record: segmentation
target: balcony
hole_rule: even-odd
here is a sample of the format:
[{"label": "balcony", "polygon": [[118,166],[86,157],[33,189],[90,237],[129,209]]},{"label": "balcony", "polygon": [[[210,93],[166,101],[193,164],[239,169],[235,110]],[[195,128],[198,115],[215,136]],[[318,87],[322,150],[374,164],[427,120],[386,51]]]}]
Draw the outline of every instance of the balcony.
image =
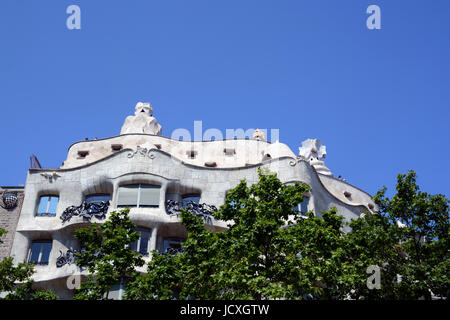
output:
[{"label": "balcony", "polygon": [[109,208],[110,201],[93,202],[82,201],[84,202],[79,206],[71,206],[67,208],[63,212],[60,217],[63,223],[70,220],[73,216],[78,216],[83,217],[83,219],[90,222],[93,217],[100,219],[104,219]]}]

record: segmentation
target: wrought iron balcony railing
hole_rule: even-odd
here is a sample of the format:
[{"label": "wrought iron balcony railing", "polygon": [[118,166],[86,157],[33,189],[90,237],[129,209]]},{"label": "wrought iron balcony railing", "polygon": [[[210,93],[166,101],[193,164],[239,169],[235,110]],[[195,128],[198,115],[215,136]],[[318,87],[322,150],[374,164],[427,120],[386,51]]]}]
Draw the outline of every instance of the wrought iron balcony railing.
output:
[{"label": "wrought iron balcony railing", "polygon": [[60,255],[56,260],[56,265],[58,268],[62,267],[67,264],[71,265],[71,264],[75,263],[75,258],[76,260],[75,254],[76,250],[74,250],[71,248],[67,250],[68,251],[64,254],[60,249]]},{"label": "wrought iron balcony railing", "polygon": [[108,210],[110,203],[109,201],[93,202],[88,202],[84,201],[80,206],[71,206],[65,209],[65,211],[61,214],[60,218],[63,223],[70,220],[73,216],[81,216],[86,220],[90,221],[92,217],[99,219],[104,219]]},{"label": "wrought iron balcony railing", "polygon": [[184,201],[180,202],[172,200],[166,200],[166,210],[167,214],[172,215],[176,215],[180,214],[182,209],[186,209],[196,215],[202,217],[206,224],[212,224],[213,212],[217,211],[217,207],[213,205],[209,205],[204,203],[200,204],[193,201]]}]

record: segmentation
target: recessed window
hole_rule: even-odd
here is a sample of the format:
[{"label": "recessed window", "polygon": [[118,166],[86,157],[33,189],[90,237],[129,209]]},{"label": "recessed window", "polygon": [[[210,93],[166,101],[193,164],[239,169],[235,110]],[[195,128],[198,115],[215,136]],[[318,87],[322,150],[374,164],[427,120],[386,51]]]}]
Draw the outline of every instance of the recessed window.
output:
[{"label": "recessed window", "polygon": [[30,248],[28,263],[43,265],[48,265],[49,261],[49,258],[52,247],[52,241],[50,240],[40,240],[38,241],[33,241]]},{"label": "recessed window", "polygon": [[111,147],[112,151],[118,151],[122,150],[123,146],[122,144],[111,144]]},{"label": "recessed window", "polygon": [[205,162],[205,166],[208,167],[215,167],[217,166],[216,162],[212,161],[208,161],[210,162]]},{"label": "recessed window", "polygon": [[137,184],[135,185],[127,185],[119,186],[118,193],[118,197],[117,206],[120,207],[159,207],[160,195],[160,191],[161,187],[157,185],[141,184]]},{"label": "recessed window", "polygon": [[165,238],[163,242],[163,253],[170,252],[180,252],[182,249],[182,245],[180,244],[186,240],[179,238]]},{"label": "recessed window", "polygon": [[87,204],[92,203],[100,204],[102,202],[106,202],[111,200],[111,195],[107,194],[93,194],[95,195],[90,195],[86,196],[85,201]]},{"label": "recessed window", "polygon": [[119,283],[117,283],[111,287],[109,291],[108,292],[104,294],[104,298],[107,299],[118,300],[122,300],[123,297],[125,292],[127,281],[128,283],[127,279],[121,278]]},{"label": "recessed window", "polygon": [[182,204],[183,208],[187,206],[190,203],[188,202],[192,202],[196,204],[199,204],[200,200],[200,194],[189,194],[191,195],[186,195],[182,196]]},{"label": "recessed window", "polygon": [[36,215],[39,216],[55,216],[59,199],[59,197],[57,196],[41,196],[39,202],[38,210],[37,211]]},{"label": "recessed window", "polygon": [[78,150],[78,154],[77,152],[79,158],[85,158],[89,153],[89,151],[84,150],[80,150],[79,152]]},{"label": "recessed window", "polygon": [[304,215],[308,212],[309,202],[310,198],[306,196],[305,196],[303,201],[294,207],[294,211],[300,212],[300,214]]},{"label": "recessed window", "polygon": [[236,153],[234,148],[224,148],[224,154],[227,156],[234,156],[235,154]]},{"label": "recessed window", "polygon": [[135,251],[140,253],[145,256],[149,254],[149,243],[151,236],[152,231],[151,229],[139,227],[135,230],[140,234],[140,238],[136,241],[131,244],[131,249]]}]

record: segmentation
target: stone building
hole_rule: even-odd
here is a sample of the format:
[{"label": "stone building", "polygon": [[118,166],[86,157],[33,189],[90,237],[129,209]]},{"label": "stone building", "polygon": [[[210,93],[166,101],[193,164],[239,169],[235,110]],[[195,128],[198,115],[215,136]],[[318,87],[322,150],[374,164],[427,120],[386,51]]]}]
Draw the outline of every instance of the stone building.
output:
[{"label": "stone building", "polygon": [[[162,136],[161,127],[152,115],[152,106],[148,103],[137,103],[134,115],[126,118],[120,135],[108,138],[76,142],[69,147],[67,158],[59,169],[30,169],[26,181],[23,203],[18,221],[11,252],[16,262],[27,260],[36,264],[35,283],[37,287],[53,289],[62,299],[71,299],[73,292],[69,284],[72,278],[80,273],[72,263],[72,252],[81,248],[74,236],[75,230],[91,222],[103,222],[109,212],[128,206],[132,209],[129,216],[138,227],[141,237],[132,247],[149,259],[151,250],[167,251],[180,249],[180,243],[186,238],[187,234],[176,213],[179,206],[188,205],[204,218],[206,227],[212,230],[224,230],[227,222],[217,221],[208,214],[213,208],[223,204],[227,191],[235,187],[244,178],[249,184],[257,182],[259,168],[266,168],[277,173],[280,180],[285,183],[302,182],[312,187],[304,202],[298,205],[299,212],[314,211],[319,217],[321,212],[333,207],[347,220],[359,217],[362,212],[375,210],[375,205],[369,194],[340,179],[334,178],[324,163],[326,148],[317,139],[310,139],[302,143],[297,156],[288,146],[279,142],[267,142],[263,131],[256,130],[252,138],[205,141],[181,141]],[[114,293],[119,297],[123,288],[119,285]]]},{"label": "stone building", "polygon": [[0,187],[0,228],[6,230],[7,234],[0,238],[1,241],[0,246],[0,261],[4,258],[10,256],[14,236],[19,218],[24,197],[24,187]]}]

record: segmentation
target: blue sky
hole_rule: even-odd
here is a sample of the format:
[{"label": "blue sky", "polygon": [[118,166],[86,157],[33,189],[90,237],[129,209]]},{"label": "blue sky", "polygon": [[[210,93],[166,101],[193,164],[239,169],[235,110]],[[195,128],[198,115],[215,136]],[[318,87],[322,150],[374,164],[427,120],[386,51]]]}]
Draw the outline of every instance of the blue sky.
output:
[{"label": "blue sky", "polygon": [[[77,0],[0,0],[0,96],[1,120],[0,125],[1,156],[0,185],[7,186],[25,184],[30,154],[36,154],[44,167],[56,168],[65,160],[68,147],[74,142],[95,137],[103,138],[118,135],[125,117],[131,114],[137,101],[150,101],[154,108],[154,115],[163,126],[163,135],[168,136],[178,127],[193,131],[194,120],[203,120],[203,129],[218,128],[224,133],[227,128],[274,128],[280,130],[280,140],[297,153],[302,141],[308,138],[319,138],[327,147],[326,164],[336,176],[341,174],[349,182],[373,194],[385,184],[392,192],[397,174],[412,169],[418,173],[418,183],[425,192],[449,194],[449,165],[450,47],[450,0],[421,1],[335,0],[189,0],[153,1],[147,0],[85,1]],[[68,30],[66,8],[73,3],[81,7],[81,30]],[[381,9],[381,30],[368,30],[366,7],[376,3]]]}]

